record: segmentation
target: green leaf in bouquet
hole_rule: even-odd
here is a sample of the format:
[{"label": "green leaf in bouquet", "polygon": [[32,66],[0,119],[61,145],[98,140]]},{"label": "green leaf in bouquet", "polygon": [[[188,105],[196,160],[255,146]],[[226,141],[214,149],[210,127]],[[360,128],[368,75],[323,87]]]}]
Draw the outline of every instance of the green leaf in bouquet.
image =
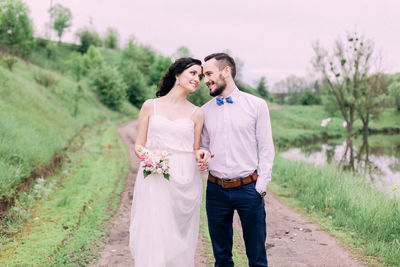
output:
[{"label": "green leaf in bouquet", "polygon": [[152,171],[143,171],[144,177],[145,178],[152,173],[150,172]]},{"label": "green leaf in bouquet", "polygon": [[168,173],[166,174],[164,174],[164,178],[168,180],[169,182],[170,174]]}]

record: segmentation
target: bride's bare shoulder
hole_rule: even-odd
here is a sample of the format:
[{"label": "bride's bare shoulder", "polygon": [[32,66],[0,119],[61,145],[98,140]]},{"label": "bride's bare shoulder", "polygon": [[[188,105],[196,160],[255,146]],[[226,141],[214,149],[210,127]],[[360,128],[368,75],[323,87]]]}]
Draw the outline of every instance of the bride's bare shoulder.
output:
[{"label": "bride's bare shoulder", "polygon": [[204,113],[202,109],[201,108],[194,105],[192,106],[197,109],[194,112],[192,117],[194,121],[198,121],[199,122],[204,120]]},{"label": "bride's bare shoulder", "polygon": [[147,99],[142,105],[141,109],[141,113],[146,113],[144,114],[151,113],[153,110],[154,102],[153,104],[154,99]]}]

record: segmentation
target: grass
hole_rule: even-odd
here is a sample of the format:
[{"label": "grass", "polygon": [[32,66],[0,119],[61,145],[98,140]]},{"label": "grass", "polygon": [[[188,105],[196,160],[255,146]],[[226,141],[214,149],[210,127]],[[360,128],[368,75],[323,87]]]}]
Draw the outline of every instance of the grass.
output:
[{"label": "grass", "polygon": [[[98,101],[94,93],[83,84],[83,92],[78,103],[78,112],[74,117],[75,104],[74,100],[78,85],[75,81],[54,71],[45,70],[33,65],[20,62],[15,66],[14,71],[10,71],[0,66],[0,149],[0,198],[7,198],[15,194],[15,187],[37,169],[50,164],[53,156],[61,152],[67,146],[70,139],[78,133],[86,125],[91,125],[100,120],[117,118],[120,114],[109,110]],[[38,72],[47,74],[57,80],[57,85],[47,88],[36,83],[34,76]],[[131,107],[126,107],[127,113],[131,113],[133,117],[137,114],[137,110]]]},{"label": "grass", "polygon": [[365,182],[364,178],[356,174],[339,171],[333,166],[316,167],[310,164],[287,160],[277,157],[275,163],[273,173],[273,184],[281,196],[288,197],[296,200],[297,205],[303,208],[311,214],[316,214],[326,219],[331,230],[344,232],[352,246],[362,249],[365,256],[376,257],[386,265],[397,265],[400,261],[400,209],[400,202],[397,196],[390,197],[375,189],[372,184]]},{"label": "grass", "polygon": [[[301,144],[305,142],[311,142],[322,139],[348,136],[342,125],[344,120],[341,118],[333,117],[329,124],[325,127],[321,127],[322,120],[330,117],[324,110],[322,106],[286,106],[270,105],[270,115],[272,127],[275,146],[280,147],[289,147],[294,144]],[[387,109],[378,120],[371,121],[370,125],[370,129],[374,131],[390,131],[390,129],[400,129],[397,122],[400,121],[400,113],[393,109]],[[354,125],[354,129],[361,129],[362,125],[360,121],[356,121]]]},{"label": "grass", "polygon": [[0,266],[84,266],[95,258],[102,248],[98,247],[98,241],[103,235],[103,230],[107,221],[118,208],[120,195],[124,188],[124,182],[128,171],[129,161],[126,151],[117,133],[116,121],[109,121],[97,125],[84,133],[83,144],[75,143],[67,153],[69,160],[64,165],[59,175],[49,178],[50,181],[55,181],[56,187],[48,200],[40,201],[34,208],[31,220],[11,238],[7,239],[3,238],[0,251]]}]

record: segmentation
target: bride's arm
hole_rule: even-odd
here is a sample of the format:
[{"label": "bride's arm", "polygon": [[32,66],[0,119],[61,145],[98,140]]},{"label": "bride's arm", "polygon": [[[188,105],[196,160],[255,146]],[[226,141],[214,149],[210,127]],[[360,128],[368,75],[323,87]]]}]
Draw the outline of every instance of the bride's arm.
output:
[{"label": "bride's arm", "polygon": [[195,121],[194,134],[194,140],[193,151],[195,156],[198,163],[198,166],[200,170],[204,170],[207,168],[208,162],[211,156],[209,152],[204,150],[200,150],[200,140],[203,127],[204,123],[204,115],[203,111],[200,107],[195,113],[193,117],[194,123]]},{"label": "bride's arm", "polygon": [[139,113],[137,129],[137,133],[134,150],[135,150],[135,154],[139,157],[139,155],[138,151],[139,149],[144,147],[147,139],[147,133],[149,117],[152,115],[153,109],[153,105],[152,101],[154,100],[149,99],[144,102]]},{"label": "bride's arm", "polygon": [[196,156],[200,148],[200,139],[203,126],[204,122],[204,114],[201,108],[198,108],[194,114],[193,117],[194,123],[195,121],[194,134],[194,139],[193,150]]}]

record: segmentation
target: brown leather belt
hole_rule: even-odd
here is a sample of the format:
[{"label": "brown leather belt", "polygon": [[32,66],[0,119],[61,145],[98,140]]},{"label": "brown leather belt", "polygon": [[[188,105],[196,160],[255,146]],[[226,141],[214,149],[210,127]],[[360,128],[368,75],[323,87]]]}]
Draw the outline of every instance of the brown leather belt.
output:
[{"label": "brown leather belt", "polygon": [[209,173],[208,178],[209,181],[213,183],[215,183],[223,187],[224,188],[234,188],[239,187],[239,186],[248,184],[257,180],[258,176],[257,171],[254,172],[254,173],[248,176],[243,178],[231,179],[223,179],[215,177]]}]

